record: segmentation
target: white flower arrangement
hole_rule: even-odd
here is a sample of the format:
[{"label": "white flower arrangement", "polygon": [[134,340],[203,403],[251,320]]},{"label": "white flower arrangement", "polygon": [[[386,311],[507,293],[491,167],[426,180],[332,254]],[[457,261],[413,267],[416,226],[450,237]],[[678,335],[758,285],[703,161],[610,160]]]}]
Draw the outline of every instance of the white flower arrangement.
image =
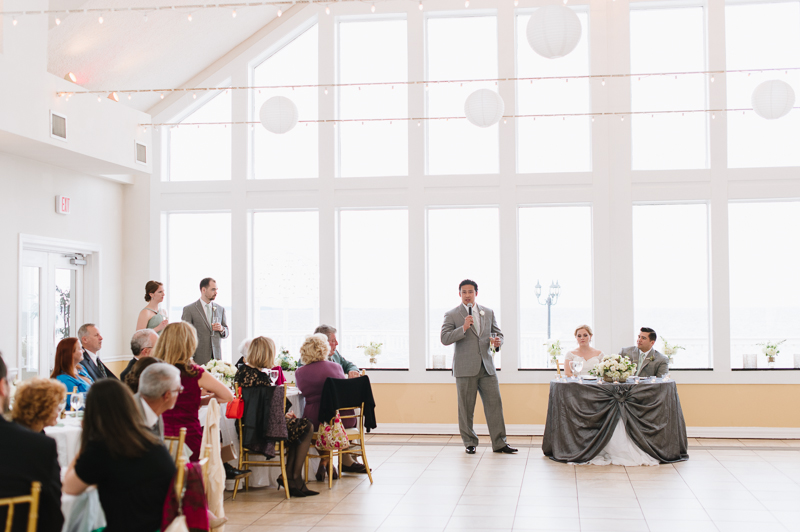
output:
[{"label": "white flower arrangement", "polygon": [[370,342],[369,344],[356,347],[364,349],[364,353],[370,360],[373,364],[376,360],[377,356],[381,354],[381,349],[382,343],[374,342]]},{"label": "white flower arrangement", "polygon": [[616,380],[620,382],[625,382],[629,377],[635,373],[636,369],[636,365],[626,356],[621,356],[618,354],[606,355],[596,366],[589,371],[589,373],[605,380]]},{"label": "white flower arrangement", "polygon": [[763,343],[755,344],[763,346],[762,351],[763,354],[769,357],[776,357],[780,351],[777,347],[786,342],[786,339],[776,342],[770,341]]},{"label": "white flower arrangement", "polygon": [[562,347],[560,344],[560,340],[556,340],[554,343],[552,340],[548,340],[544,345],[547,349],[547,351],[551,358],[553,362],[557,362],[558,358],[562,353]]},{"label": "white flower arrangement", "polygon": [[678,350],[685,350],[685,347],[678,345],[673,345],[668,343],[667,339],[662,336],[662,340],[664,345],[663,350],[664,348],[664,353],[668,358],[671,363],[673,360],[673,356],[676,355]]},{"label": "white flower arrangement", "polygon": [[202,367],[213,376],[219,380],[228,387],[232,388],[234,384],[234,378],[237,371],[234,366],[224,361],[212,359],[205,365]]}]

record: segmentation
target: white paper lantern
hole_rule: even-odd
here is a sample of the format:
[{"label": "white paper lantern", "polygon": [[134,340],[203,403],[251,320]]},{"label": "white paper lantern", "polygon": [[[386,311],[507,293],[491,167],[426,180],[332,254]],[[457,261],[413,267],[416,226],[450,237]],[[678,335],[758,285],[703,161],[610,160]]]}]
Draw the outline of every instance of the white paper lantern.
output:
[{"label": "white paper lantern", "polygon": [[288,98],[281,96],[275,96],[266,101],[261,107],[259,116],[262,126],[270,132],[278,134],[284,134],[294,128],[298,121],[298,110],[295,104]]},{"label": "white paper lantern", "polygon": [[497,93],[488,89],[479,89],[471,94],[467,99],[464,108],[466,117],[470,123],[482,128],[489,127],[499,122],[503,115],[504,111],[504,102],[501,96]]},{"label": "white paper lantern", "polygon": [[578,16],[569,8],[562,5],[549,5],[537,9],[529,20],[526,31],[528,43],[536,53],[546,58],[554,59],[566,56],[575,49],[581,37],[582,29]]},{"label": "white paper lantern", "polygon": [[791,86],[785,82],[778,80],[768,80],[758,85],[751,96],[751,103],[754,111],[763,118],[770,120],[781,118],[791,111],[795,102],[795,94]]}]

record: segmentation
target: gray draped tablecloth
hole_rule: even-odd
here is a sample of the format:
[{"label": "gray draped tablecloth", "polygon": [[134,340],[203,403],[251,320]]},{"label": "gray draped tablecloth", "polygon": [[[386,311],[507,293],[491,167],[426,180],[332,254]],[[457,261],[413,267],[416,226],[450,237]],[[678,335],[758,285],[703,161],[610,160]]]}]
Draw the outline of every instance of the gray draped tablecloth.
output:
[{"label": "gray draped tablecloth", "polygon": [[688,460],[688,443],[685,424],[675,381],[663,382],[659,379],[657,383],[623,384],[582,384],[575,382],[551,382],[547,416],[542,448],[545,455],[556,461],[581,463],[590,461],[608,444],[621,417],[629,437],[644,452],[663,463],[675,462]]}]

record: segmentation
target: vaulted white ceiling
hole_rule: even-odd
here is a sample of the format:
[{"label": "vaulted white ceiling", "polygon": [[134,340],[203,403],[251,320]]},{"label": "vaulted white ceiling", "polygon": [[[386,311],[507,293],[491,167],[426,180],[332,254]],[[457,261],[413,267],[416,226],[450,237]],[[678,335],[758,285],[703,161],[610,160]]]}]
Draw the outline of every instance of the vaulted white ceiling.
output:
[{"label": "vaulted white ceiling", "polygon": [[[213,63],[276,17],[277,7],[239,7],[234,19],[231,9],[177,7],[148,12],[147,17],[140,11],[128,11],[128,7],[154,7],[183,6],[215,3],[196,0],[50,0],[50,9],[68,9],[76,12],[59,16],[61,24],[56,26],[55,17],[51,15],[48,44],[48,72],[62,77],[68,72],[76,73],[79,85],[91,90],[160,89],[178,88]],[[120,102],[146,112],[161,100],[158,94],[135,94],[130,101],[123,96]],[[99,13],[82,11],[108,7],[103,14],[103,24],[98,23]],[[192,22],[187,20],[191,12]]]}]

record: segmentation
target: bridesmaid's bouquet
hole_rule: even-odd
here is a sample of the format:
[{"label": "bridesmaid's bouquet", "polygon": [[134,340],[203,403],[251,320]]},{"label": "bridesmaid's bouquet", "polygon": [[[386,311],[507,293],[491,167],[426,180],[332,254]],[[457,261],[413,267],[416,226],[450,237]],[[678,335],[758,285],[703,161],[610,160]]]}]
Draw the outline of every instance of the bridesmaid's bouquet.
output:
[{"label": "bridesmaid's bouquet", "polygon": [[621,356],[618,354],[606,355],[595,367],[589,370],[589,373],[603,379],[608,382],[618,381],[625,382],[629,377],[635,373],[636,369],[636,365],[626,356]]},{"label": "bridesmaid's bouquet", "polygon": [[207,364],[202,367],[212,375],[219,380],[229,388],[233,389],[234,383],[234,378],[236,374],[236,368],[232,365],[221,360],[212,359]]}]

